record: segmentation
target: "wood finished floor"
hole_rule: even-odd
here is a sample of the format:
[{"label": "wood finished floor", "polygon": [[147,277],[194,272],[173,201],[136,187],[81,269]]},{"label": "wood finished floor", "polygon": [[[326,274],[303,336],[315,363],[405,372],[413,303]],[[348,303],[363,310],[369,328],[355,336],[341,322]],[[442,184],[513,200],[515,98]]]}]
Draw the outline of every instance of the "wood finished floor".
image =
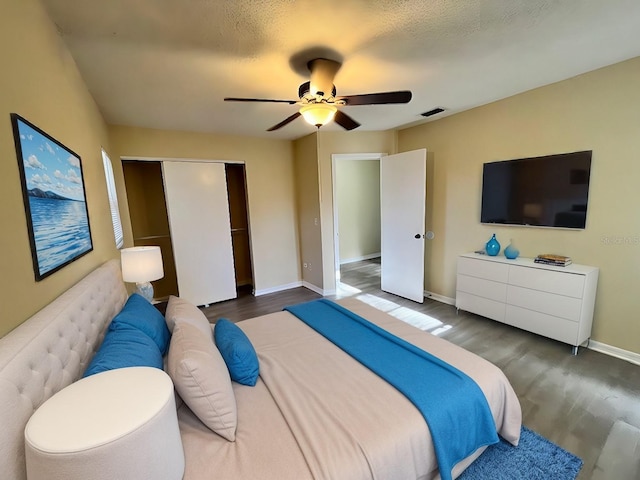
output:
[{"label": "wood finished floor", "polygon": [[[337,294],[331,298],[355,296],[442,337],[494,363],[504,371],[520,400],[524,425],[578,456],[584,461],[578,480],[640,480],[640,366],[581,347],[579,356],[572,356],[570,346],[465,312],[456,312],[455,307],[429,299],[420,304],[380,291],[380,265],[378,259],[343,265]],[[257,297],[241,292],[237,299],[211,305],[203,310],[212,323],[221,317],[236,321],[281,310],[284,306],[319,298],[318,294],[302,287]]]}]

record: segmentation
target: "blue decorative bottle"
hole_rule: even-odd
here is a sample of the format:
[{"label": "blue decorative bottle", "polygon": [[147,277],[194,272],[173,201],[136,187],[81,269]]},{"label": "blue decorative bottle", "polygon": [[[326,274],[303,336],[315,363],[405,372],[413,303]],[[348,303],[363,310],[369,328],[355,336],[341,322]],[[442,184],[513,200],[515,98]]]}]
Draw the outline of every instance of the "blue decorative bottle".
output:
[{"label": "blue decorative bottle", "polygon": [[513,241],[514,240],[510,240],[510,244],[504,249],[504,256],[508,259],[516,259],[518,256],[520,252],[519,251],[516,247]]},{"label": "blue decorative bottle", "polygon": [[490,240],[486,243],[485,247],[486,253],[490,256],[494,256],[498,255],[499,252],[501,247],[500,244],[496,238],[496,234],[493,234]]}]

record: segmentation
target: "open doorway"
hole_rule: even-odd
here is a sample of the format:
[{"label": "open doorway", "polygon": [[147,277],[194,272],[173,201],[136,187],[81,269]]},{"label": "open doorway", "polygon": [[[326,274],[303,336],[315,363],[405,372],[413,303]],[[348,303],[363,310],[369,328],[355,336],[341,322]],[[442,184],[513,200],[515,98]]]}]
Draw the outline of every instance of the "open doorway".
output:
[{"label": "open doorway", "polygon": [[[341,266],[346,263],[381,257],[380,277],[382,290],[420,303],[424,302],[424,271],[426,187],[426,149],[420,149],[387,156],[380,154],[332,154],[334,214],[334,248],[336,287],[337,292],[344,283],[341,279]],[[377,181],[367,180],[366,169],[367,163],[371,172],[377,172]]]},{"label": "open doorway", "polygon": [[363,154],[332,154],[333,190],[334,246],[336,293],[358,287],[349,283],[354,283],[354,279],[366,278],[366,283],[370,286],[376,283],[379,289],[380,281],[381,228],[380,219],[380,163],[381,153],[367,153]]}]

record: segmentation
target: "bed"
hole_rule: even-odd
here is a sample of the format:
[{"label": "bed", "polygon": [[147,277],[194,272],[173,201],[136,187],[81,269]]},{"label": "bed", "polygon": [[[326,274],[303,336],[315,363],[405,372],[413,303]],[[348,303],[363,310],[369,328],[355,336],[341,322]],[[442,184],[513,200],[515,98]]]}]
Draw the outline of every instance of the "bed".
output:
[{"label": "bed", "polygon": [[[210,431],[184,402],[178,402],[178,417],[185,458],[185,480],[210,479],[213,471],[219,479],[431,479],[439,476],[429,429],[419,411],[396,389],[288,312],[283,311],[242,321],[237,324],[250,340],[260,360],[260,375],[254,387],[232,383],[237,409],[235,442]],[[109,323],[127,301],[118,261],[112,260],[101,266],[42,310],[0,340],[0,424],[3,428],[0,444],[0,468],[3,478],[21,480],[25,479],[24,427],[32,413],[53,394],[80,378],[100,344]],[[350,297],[339,302],[344,307],[458,368],[474,380],[485,395],[499,435],[515,445],[519,441],[521,412],[518,400],[506,377],[498,368],[475,355],[442,339],[424,332]],[[484,446],[456,465],[453,471],[454,479],[483,451]]]}]

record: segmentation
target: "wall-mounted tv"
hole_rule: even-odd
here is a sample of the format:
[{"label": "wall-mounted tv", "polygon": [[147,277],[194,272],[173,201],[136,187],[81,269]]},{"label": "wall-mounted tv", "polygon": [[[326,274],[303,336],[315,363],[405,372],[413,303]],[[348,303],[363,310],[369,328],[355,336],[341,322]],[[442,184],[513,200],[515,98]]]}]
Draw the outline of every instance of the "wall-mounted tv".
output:
[{"label": "wall-mounted tv", "polygon": [[483,169],[481,223],[584,229],[586,223],[592,150],[570,153],[485,163]]}]

